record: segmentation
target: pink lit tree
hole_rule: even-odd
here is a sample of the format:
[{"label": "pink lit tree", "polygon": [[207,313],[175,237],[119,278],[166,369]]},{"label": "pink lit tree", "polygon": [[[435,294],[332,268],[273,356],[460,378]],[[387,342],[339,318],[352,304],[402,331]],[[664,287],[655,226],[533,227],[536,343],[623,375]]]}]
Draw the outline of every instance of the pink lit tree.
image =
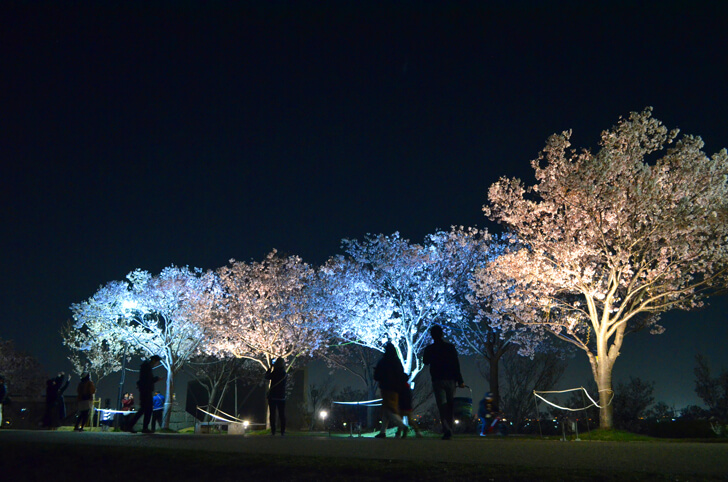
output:
[{"label": "pink lit tree", "polygon": [[[726,284],[726,263],[728,259],[728,155],[725,149],[709,158],[703,151],[703,140],[694,136],[677,137],[678,131],[669,131],[647,110],[633,114],[602,134],[598,152],[570,150],[570,130],[551,137],[538,158],[531,162],[537,183],[527,189],[520,180],[503,178],[489,188],[489,205],[484,207],[485,214],[513,232],[526,248],[505,254],[477,272],[476,293],[502,293],[490,301],[494,310],[511,314],[498,322],[505,327],[519,323],[548,331],[585,352],[599,391],[601,428],[613,427],[613,398],[612,371],[626,335],[642,328],[659,334],[658,314],[671,309],[691,309],[701,306],[705,297]],[[513,290],[500,291],[496,288],[512,283]]]},{"label": "pink lit tree", "polygon": [[231,356],[252,360],[266,370],[270,369],[275,359],[281,357],[287,360],[289,371],[298,359],[313,356],[326,349],[326,334],[320,330],[320,315],[312,306],[308,288],[315,276],[315,271],[296,256],[280,257],[274,249],[262,262],[252,262],[248,263],[231,260],[230,265],[217,269],[222,293],[213,316],[206,323],[208,339],[204,348],[206,352],[220,357]]}]

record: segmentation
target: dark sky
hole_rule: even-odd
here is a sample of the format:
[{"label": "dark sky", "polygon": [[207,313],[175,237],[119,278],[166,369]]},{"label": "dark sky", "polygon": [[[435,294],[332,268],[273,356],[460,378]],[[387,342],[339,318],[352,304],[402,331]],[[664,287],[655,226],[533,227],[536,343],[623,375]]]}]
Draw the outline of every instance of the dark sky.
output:
[{"label": "dark sky", "polygon": [[[414,241],[450,224],[485,225],[481,211],[489,185],[503,175],[530,178],[530,164],[551,133],[573,128],[576,146],[595,147],[599,132],[615,124],[619,117],[651,105],[658,120],[704,138],[709,154],[728,145],[728,34],[724,25],[728,12],[723,2],[459,2],[174,2],[39,2],[5,3],[0,9],[0,151],[2,158],[2,319],[0,335],[34,354],[52,371],[66,363],[58,329],[70,317],[69,304],[87,299],[100,285],[141,267],[154,273],[171,264],[216,268],[234,259],[260,259],[273,247],[316,264],[338,252],[341,238],[398,231]],[[693,356],[701,350],[719,367],[728,365],[724,308],[696,314],[667,315],[663,340],[640,334],[625,342],[624,359],[617,362],[616,376],[632,374],[658,382],[656,394],[670,402],[695,401],[692,380]],[[679,361],[683,374],[666,371],[662,360]],[[644,347],[636,358],[628,353],[631,344]],[[571,364],[587,366],[582,354]]]}]

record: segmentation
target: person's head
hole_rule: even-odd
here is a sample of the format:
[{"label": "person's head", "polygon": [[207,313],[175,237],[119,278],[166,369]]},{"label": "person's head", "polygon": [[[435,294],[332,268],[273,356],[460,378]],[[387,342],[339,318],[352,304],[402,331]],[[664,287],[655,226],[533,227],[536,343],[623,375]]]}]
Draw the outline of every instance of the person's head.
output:
[{"label": "person's head", "polygon": [[395,346],[390,342],[386,342],[388,343],[385,345],[385,349],[384,356],[386,357],[390,357],[397,358],[397,354]]},{"label": "person's head", "polygon": [[274,367],[277,368],[281,369],[285,369],[285,361],[283,357],[279,357],[275,360],[274,365]]},{"label": "person's head", "polygon": [[90,374],[88,373],[84,373],[81,378],[81,381],[86,381],[90,380]]},{"label": "person's head", "polygon": [[156,367],[156,366],[160,365],[161,361],[161,357],[158,355],[152,355],[149,359],[152,365],[152,366]]},{"label": "person's head", "polygon": [[442,327],[439,325],[433,325],[430,329],[430,334],[433,340],[435,341],[439,341],[443,339],[444,333]]}]

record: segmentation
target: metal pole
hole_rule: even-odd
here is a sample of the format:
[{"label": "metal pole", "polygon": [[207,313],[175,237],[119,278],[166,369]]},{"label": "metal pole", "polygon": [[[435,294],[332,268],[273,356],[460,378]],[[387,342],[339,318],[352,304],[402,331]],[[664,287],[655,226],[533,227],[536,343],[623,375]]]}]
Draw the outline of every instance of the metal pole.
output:
[{"label": "metal pole", "polygon": [[[124,388],[126,368],[127,350],[128,345],[125,341],[124,350],[122,362],[122,367],[119,386],[118,391],[117,406],[117,410],[122,410],[122,393]],[[118,430],[121,417],[121,414],[114,414],[114,428]]]}]

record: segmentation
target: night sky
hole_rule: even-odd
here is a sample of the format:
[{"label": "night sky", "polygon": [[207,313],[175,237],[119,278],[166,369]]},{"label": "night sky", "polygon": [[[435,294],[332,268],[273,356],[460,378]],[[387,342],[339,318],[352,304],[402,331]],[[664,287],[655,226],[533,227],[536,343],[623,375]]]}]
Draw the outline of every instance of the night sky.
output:
[{"label": "night sky", "polygon": [[[90,297],[100,285],[141,267],[155,273],[172,264],[214,269],[231,259],[259,260],[273,248],[317,265],[338,252],[341,239],[398,231],[417,243],[428,233],[454,225],[488,225],[481,211],[489,185],[503,175],[532,180],[530,165],[550,134],[573,128],[575,146],[596,147],[599,133],[633,111],[652,105],[656,119],[704,138],[709,155],[728,145],[728,38],[725,2],[174,2],[9,2],[0,7],[0,133],[3,262],[0,291],[4,308],[0,336],[37,356],[49,371],[69,368],[58,330],[71,315],[69,306]],[[708,354],[715,368],[728,367],[726,301],[721,299],[712,308],[696,313],[670,313],[663,318],[668,331],[657,338],[642,333],[628,337],[614,373],[618,381],[632,375],[656,382],[655,398],[680,407],[698,401],[693,390],[694,355]],[[586,357],[579,353],[564,387],[581,385],[588,378]]]}]

